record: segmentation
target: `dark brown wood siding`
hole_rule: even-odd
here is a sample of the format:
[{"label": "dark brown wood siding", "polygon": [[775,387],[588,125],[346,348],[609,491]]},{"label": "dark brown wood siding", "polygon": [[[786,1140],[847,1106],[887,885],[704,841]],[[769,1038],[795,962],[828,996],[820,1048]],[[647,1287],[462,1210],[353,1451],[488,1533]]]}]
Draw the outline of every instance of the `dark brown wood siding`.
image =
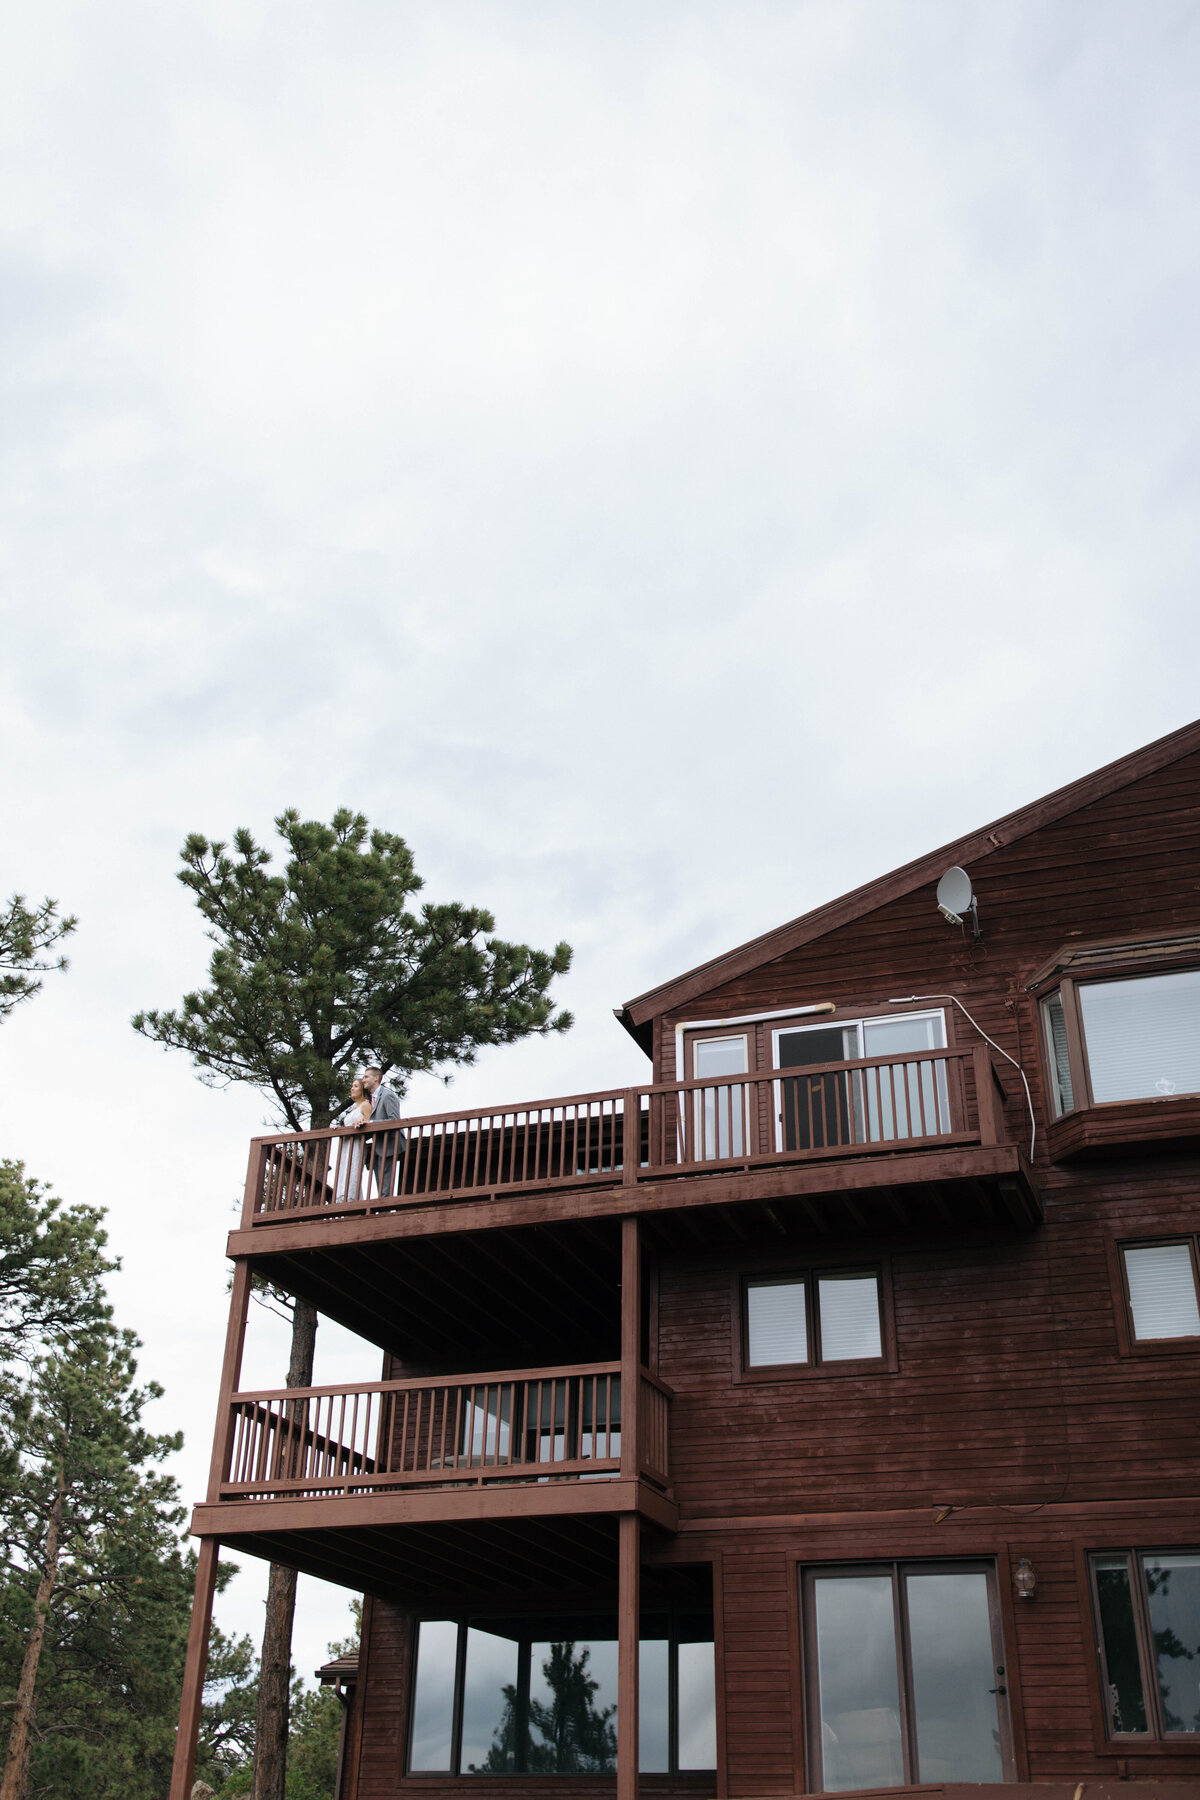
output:
[{"label": "dark brown wood siding", "polygon": [[[715,989],[655,1023],[655,1075],[673,1078],[676,1024],[833,1000],[844,1019],[879,1009],[895,996],[954,994],[1027,1072],[1038,1121],[1037,1171],[1047,1216],[1038,1230],[910,1231],[840,1238],[797,1227],[765,1243],[731,1227],[728,1245],[663,1256],[656,1272],[657,1370],[672,1389],[669,1460],[682,1529],[646,1545],[650,1559],[713,1563],[718,1573],[718,1668],[723,1672],[723,1791],[739,1797],[796,1793],[805,1787],[797,1591],[802,1564],[896,1558],[994,1558],[1000,1585],[1017,1780],[1070,1782],[1200,1775],[1195,1747],[1111,1745],[1105,1739],[1085,1560],[1090,1549],[1200,1545],[1200,1351],[1132,1354],[1119,1329],[1111,1245],[1118,1240],[1200,1230],[1200,1162],[1175,1148],[1072,1166],[1050,1162],[1037,1006],[1025,983],[1066,942],[1200,928],[1200,754],[1193,754],[987,855],[974,870],[983,937],[978,942],[939,919],[931,884]],[[805,1268],[819,1262],[885,1266],[894,1306],[895,1368],[867,1374],[740,1380],[736,1309],[740,1269]],[[377,1603],[373,1616],[361,1747],[360,1800],[486,1786],[562,1800],[559,1790],[613,1792],[613,1783],[403,1779],[409,1636],[405,1615]],[[1003,1069],[1008,1133],[1027,1140],[1026,1100],[1015,1070]],[[1014,1599],[1010,1569],[1024,1555],[1038,1573],[1036,1599]],[[947,1007],[951,1044],[974,1043],[973,1027]],[[646,1790],[696,1794],[697,1784],[652,1780]]]}]

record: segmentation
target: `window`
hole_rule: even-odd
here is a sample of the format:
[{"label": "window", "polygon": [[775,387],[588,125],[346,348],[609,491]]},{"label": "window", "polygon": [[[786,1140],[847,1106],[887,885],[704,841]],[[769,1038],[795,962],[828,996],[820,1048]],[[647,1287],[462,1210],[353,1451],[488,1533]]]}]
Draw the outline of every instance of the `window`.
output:
[{"label": "window", "polygon": [[881,1282],[878,1270],[812,1271],[771,1280],[747,1280],[744,1291],[744,1366],[749,1369],[879,1363],[884,1358]]},{"label": "window", "polygon": [[1200,1093],[1200,968],[1161,974],[1091,982],[1067,982],[1041,1002],[1054,1115],[1061,1116],[1086,1103],[1095,1105]]},{"label": "window", "polygon": [[1007,1717],[1001,1705],[1005,1687],[993,1569],[987,1564],[896,1564],[809,1569],[801,1577],[809,1697],[811,1786],[823,1792],[945,1782],[997,1783],[1006,1780]]},{"label": "window", "polygon": [[1200,1691],[1194,1670],[1200,1655],[1200,1553],[1192,1551],[1125,1551],[1093,1555],[1091,1560],[1103,1693],[1109,1736],[1155,1740],[1200,1734]]},{"label": "window", "polygon": [[[554,1615],[422,1621],[419,1626],[411,1716],[409,1771],[460,1774],[599,1775],[616,1770],[618,1652],[616,1615]],[[673,1773],[716,1768],[714,1645],[712,1611],[673,1609],[642,1615],[639,1655],[639,1767],[643,1773]]]},{"label": "window", "polygon": [[1200,1308],[1198,1304],[1197,1245],[1193,1237],[1170,1242],[1147,1244],[1128,1244],[1121,1246],[1122,1269],[1133,1343],[1140,1344],[1200,1338]]}]

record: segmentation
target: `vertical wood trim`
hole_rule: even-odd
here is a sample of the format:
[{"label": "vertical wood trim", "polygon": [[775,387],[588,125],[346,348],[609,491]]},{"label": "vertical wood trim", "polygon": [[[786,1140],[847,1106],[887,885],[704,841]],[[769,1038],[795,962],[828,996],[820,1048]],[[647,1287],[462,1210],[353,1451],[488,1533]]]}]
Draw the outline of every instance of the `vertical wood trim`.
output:
[{"label": "vertical wood trim", "polygon": [[216,1582],[219,1542],[215,1537],[201,1538],[198,1555],[193,1605],[186,1653],[184,1676],[173,1762],[169,1800],[190,1800],[193,1783],[204,1688],[213,1602]]},{"label": "vertical wood trim", "polygon": [[618,1723],[617,1800],[638,1800],[639,1728],[640,1543],[640,1522],[637,1513],[623,1513],[619,1520],[618,1677]]},{"label": "vertical wood trim", "polygon": [[795,1556],[784,1556],[784,1579],[788,1589],[787,1608],[788,1636],[788,1684],[792,1721],[793,1793],[799,1795],[809,1791],[807,1748],[807,1714],[804,1673],[804,1643],[801,1590],[801,1567]]},{"label": "vertical wood trim", "polygon": [[[374,1602],[372,1596],[368,1594],[363,1597],[362,1623],[360,1635],[359,1658],[354,1711],[347,1739],[342,1791],[336,1800],[357,1800],[364,1739]],[[402,1752],[400,1768],[407,1769],[407,1741],[409,1710],[406,1706],[401,1721],[401,1736]]]},{"label": "vertical wood trim", "polygon": [[638,1089],[630,1088],[624,1091],[622,1123],[622,1185],[636,1185],[639,1176],[641,1134],[640,1129],[641,1107],[641,1095]]},{"label": "vertical wood trim", "polygon": [[219,1501],[221,1483],[227,1479],[233,1437],[232,1396],[237,1390],[241,1372],[251,1284],[249,1260],[244,1258],[234,1263],[225,1349],[220,1382],[217,1417],[215,1427],[207,1497],[210,1504]]},{"label": "vertical wood trim", "polygon": [[712,1556],[712,1591],[714,1638],[714,1665],[717,1783],[716,1788],[717,1800],[727,1800],[729,1789],[727,1733],[724,1628],[724,1553],[718,1550]]},{"label": "vertical wood trim", "polygon": [[[999,1649],[1006,1672],[1003,1681],[1007,1688],[1005,1708],[1001,1708],[1002,1750],[1007,1751],[1004,1760],[1007,1765],[1004,1780],[1025,1783],[1031,1780],[1026,1740],[1023,1702],[1025,1685],[1022,1675],[1016,1608],[1012,1583],[1012,1574],[1016,1556],[1029,1553],[1029,1539],[1022,1539],[1020,1550],[1013,1540],[999,1547],[995,1558],[994,1571],[996,1589],[995,1598],[999,1627]],[[1007,1744],[1003,1727],[1007,1721]],[[1037,1602],[1021,1602],[1029,1607]]]},{"label": "vertical wood trim", "polygon": [[635,1215],[622,1219],[621,1263],[621,1475],[623,1479],[637,1481],[640,1475],[640,1452],[638,1424],[641,1407],[641,1253],[639,1220]]}]

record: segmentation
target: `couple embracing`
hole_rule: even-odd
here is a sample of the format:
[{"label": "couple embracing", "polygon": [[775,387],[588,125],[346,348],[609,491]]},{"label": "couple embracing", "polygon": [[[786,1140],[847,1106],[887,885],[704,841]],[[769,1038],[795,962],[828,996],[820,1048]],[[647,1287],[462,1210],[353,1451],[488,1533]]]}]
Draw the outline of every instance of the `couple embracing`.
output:
[{"label": "couple embracing", "polygon": [[[391,1194],[396,1150],[403,1151],[405,1140],[403,1133],[389,1131],[377,1138],[354,1144],[342,1155],[338,1172],[336,1199],[342,1201],[357,1198],[364,1148],[381,1196]],[[350,1104],[336,1122],[338,1127],[364,1131],[372,1124],[394,1121],[400,1117],[399,1097],[394,1087],[384,1081],[380,1066],[370,1065],[351,1081]]]}]

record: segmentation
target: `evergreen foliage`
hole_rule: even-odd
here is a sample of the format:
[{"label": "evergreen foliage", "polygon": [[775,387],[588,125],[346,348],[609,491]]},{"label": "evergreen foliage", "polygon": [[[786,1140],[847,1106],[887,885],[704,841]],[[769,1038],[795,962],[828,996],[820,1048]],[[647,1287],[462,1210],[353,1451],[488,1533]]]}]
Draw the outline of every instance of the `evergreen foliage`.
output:
[{"label": "evergreen foliage", "polygon": [[526,1729],[522,1729],[518,1691],[513,1684],[503,1687],[504,1708],[486,1757],[480,1765],[470,1765],[470,1773],[609,1774],[616,1769],[617,1741],[614,1706],[599,1709],[594,1700],[600,1684],[589,1672],[590,1648],[569,1640],[550,1643],[549,1654],[540,1667],[550,1698],[528,1696]]},{"label": "evergreen foliage", "polygon": [[42,985],[40,975],[52,970],[64,971],[68,966],[67,958],[61,954],[48,958],[46,954],[76,929],[77,921],[74,916],[59,916],[56,900],[47,899],[32,907],[27,905],[24,896],[15,894],[0,909],[0,1021],[8,1017],[17,1005],[37,992]]},{"label": "evergreen foliage", "polygon": [[570,967],[571,949],[562,942],[549,952],[497,939],[491,913],[457,903],[424,904],[417,913],[408,904],[423,885],[403,838],[368,826],[365,816],[340,808],[328,825],[286,810],[274,823],[288,853],[281,873],[272,872],[272,854],[242,828],[229,846],[193,833],[184,844],[179,878],[194,895],[214,943],[207,988],[187,994],[177,1009],[138,1012],[133,1028],[162,1045],[187,1051],[201,1079],[211,1084],[242,1081],[270,1095],[283,1123],[295,1130],[326,1125],[344,1101],[351,1074],[363,1064],[377,1063],[402,1093],[412,1073],[471,1062],[480,1047],[570,1028],[570,1014],[554,1011],[548,992],[553,979]]},{"label": "evergreen foliage", "polygon": [[105,1257],[101,1215],[91,1208],[62,1208],[14,1164],[0,1165],[0,1269],[5,1270],[0,1363],[0,1692],[10,1727],[0,1791],[6,1800],[159,1800],[169,1774],[193,1572],[180,1547],[182,1516],[174,1483],[157,1465],[181,1443],[178,1435],[150,1433],[141,1422],[143,1409],[161,1390],[137,1383],[136,1339],[113,1326],[103,1294],[103,1277],[117,1266]]},{"label": "evergreen foliage", "polygon": [[65,1209],[44,1185],[26,1176],[21,1163],[0,1160],[0,1368],[32,1357],[40,1346],[53,1342],[66,1343],[103,1325],[110,1317],[101,1282],[118,1266],[104,1254],[107,1241],[100,1210],[79,1204]]}]

